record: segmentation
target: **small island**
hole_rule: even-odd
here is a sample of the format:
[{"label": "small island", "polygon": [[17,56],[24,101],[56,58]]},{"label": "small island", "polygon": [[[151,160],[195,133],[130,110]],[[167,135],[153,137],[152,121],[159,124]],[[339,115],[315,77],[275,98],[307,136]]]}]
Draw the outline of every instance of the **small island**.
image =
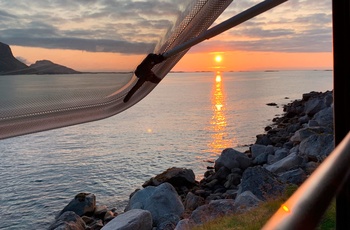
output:
[{"label": "small island", "polygon": [[35,74],[77,74],[82,73],[70,68],[54,63],[48,60],[41,60],[29,66],[28,66],[17,59],[13,56],[10,46],[6,44],[0,42],[0,75],[12,75]]}]

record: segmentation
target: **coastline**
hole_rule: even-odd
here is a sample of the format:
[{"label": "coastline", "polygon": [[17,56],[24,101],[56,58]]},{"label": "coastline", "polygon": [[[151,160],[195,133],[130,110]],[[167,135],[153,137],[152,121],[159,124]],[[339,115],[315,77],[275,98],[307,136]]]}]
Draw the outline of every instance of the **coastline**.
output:
[{"label": "coastline", "polygon": [[[284,106],[284,115],[273,119],[274,124],[265,128],[266,133],[257,135],[256,142],[250,146],[248,150],[243,153],[231,148],[225,149],[212,167],[209,167],[201,181],[195,181],[195,176],[192,169],[172,168],[152,178],[143,185],[144,189],[137,191],[129,196],[131,197],[125,213],[119,214],[105,206],[96,206],[96,198],[94,194],[80,193],[61,211],[60,215],[49,229],[55,229],[61,226],[75,223],[82,229],[113,229],[107,227],[115,222],[122,223],[128,213],[135,217],[143,216],[147,219],[136,218],[152,225],[158,229],[187,229],[221,215],[243,211],[258,204],[266,199],[266,195],[275,196],[282,192],[286,184],[290,183],[300,185],[329,153],[333,149],[332,110],[332,92],[321,93],[313,92],[303,94],[303,99],[294,101]],[[161,197],[166,201],[161,213],[155,214],[154,209],[160,210],[154,203],[159,204],[159,192],[163,192]],[[172,207],[177,206],[175,210],[168,210],[165,204],[170,201],[176,201]],[[153,194],[157,199],[151,204],[146,202]],[[321,146],[323,151],[313,151]],[[144,210],[139,212],[132,211],[132,210]]]}]

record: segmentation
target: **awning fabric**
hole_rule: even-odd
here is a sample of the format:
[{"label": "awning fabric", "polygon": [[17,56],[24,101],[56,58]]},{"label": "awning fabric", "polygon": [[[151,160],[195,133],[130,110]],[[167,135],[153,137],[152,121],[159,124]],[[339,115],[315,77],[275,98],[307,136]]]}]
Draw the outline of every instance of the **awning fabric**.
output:
[{"label": "awning fabric", "polygon": [[[101,119],[109,117],[119,113],[129,108],[134,105],[145,97],[155,88],[157,84],[147,81],[137,90],[127,102],[122,101],[130,90],[136,83],[138,79],[134,74],[134,69],[129,72],[121,72],[115,73],[115,76],[102,77],[97,74],[91,74],[83,80],[85,82],[75,82],[74,78],[70,79],[63,75],[49,76],[36,75],[10,76],[0,76],[0,88],[3,92],[0,101],[0,139],[72,125]],[[189,2],[187,7],[184,7],[180,13],[178,8],[176,12],[180,15],[169,28],[167,33],[153,48],[149,53],[161,54],[192,38],[197,36],[207,30],[232,1],[230,0],[198,0]],[[167,74],[188,50],[186,50],[154,66],[151,71],[159,78],[163,79]],[[30,92],[30,90],[36,82],[43,85],[40,92]],[[71,81],[70,87],[65,87],[59,77],[67,81]],[[90,85],[101,86],[96,89],[90,88]],[[28,98],[25,93],[30,93],[35,96]],[[148,53],[143,54],[146,57]]]}]

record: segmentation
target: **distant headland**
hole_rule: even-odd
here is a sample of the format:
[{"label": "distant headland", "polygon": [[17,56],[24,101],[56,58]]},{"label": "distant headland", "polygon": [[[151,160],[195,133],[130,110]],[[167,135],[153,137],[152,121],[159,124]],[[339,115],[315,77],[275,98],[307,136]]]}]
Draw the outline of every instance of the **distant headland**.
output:
[{"label": "distant headland", "polygon": [[41,60],[29,66],[28,66],[17,59],[13,56],[10,46],[6,44],[0,42],[0,75],[11,75],[34,74],[77,74],[82,73],[72,69],[52,62],[48,60]]}]

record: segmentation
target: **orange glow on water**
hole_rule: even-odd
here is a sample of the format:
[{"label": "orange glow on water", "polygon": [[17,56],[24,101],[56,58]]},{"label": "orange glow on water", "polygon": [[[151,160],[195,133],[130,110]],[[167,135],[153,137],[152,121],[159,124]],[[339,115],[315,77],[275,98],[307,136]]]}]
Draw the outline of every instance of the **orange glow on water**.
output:
[{"label": "orange glow on water", "polygon": [[216,82],[221,82],[222,81],[221,77],[221,73],[219,71],[216,75],[216,80],[215,78]]},{"label": "orange glow on water", "polygon": [[147,133],[153,133],[153,130],[150,128],[148,128],[147,131]]},{"label": "orange glow on water", "polygon": [[226,112],[225,103],[226,97],[223,86],[222,75],[220,72],[217,72],[215,76],[215,80],[212,91],[211,96],[211,100],[213,112],[213,115],[210,122],[210,126],[208,130],[210,130],[212,134],[211,135],[211,141],[208,145],[209,149],[208,149],[212,156],[217,156],[221,153],[224,148],[232,147],[232,140],[230,140],[228,133],[226,129],[227,125]]}]

